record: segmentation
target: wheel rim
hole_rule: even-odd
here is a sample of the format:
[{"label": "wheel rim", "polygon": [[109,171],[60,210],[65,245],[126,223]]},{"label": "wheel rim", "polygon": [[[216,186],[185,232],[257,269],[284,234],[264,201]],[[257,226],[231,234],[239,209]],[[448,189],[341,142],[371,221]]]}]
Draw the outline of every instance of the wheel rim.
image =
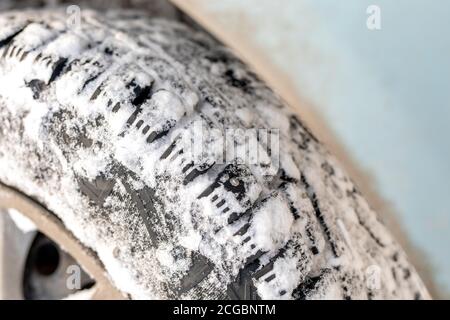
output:
[{"label": "wheel rim", "polygon": [[[114,299],[123,299],[126,297],[116,288],[112,284],[103,265],[96,254],[90,249],[84,246],[63,224],[57,217],[41,205],[18,191],[1,183],[0,184],[0,212],[7,212],[8,209],[14,209],[19,212],[32,221],[40,232],[50,239],[71,256],[86,272],[90,277],[94,279],[95,283],[91,289],[92,293],[89,298],[95,300]],[[47,252],[49,259],[54,259],[54,253]],[[43,272],[48,272],[51,265],[43,266],[48,269],[42,269]]]}]

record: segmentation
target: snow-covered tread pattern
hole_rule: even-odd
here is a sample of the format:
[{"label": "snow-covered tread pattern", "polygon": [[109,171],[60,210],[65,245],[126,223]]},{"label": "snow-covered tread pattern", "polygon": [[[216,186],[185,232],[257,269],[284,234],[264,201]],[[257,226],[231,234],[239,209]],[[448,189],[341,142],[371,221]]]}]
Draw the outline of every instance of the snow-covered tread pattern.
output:
[{"label": "snow-covered tread pattern", "polygon": [[[112,12],[105,14],[84,10],[79,28],[67,28],[64,10],[2,13],[0,19],[0,180],[38,199],[58,216],[77,237],[99,255],[116,286],[134,298],[320,299],[428,298],[427,291],[403,252],[334,159],[291,111],[241,62],[212,38],[179,23],[146,17],[138,13]],[[254,135],[259,158],[251,162],[223,158],[230,147],[245,148],[246,134],[258,129],[279,132],[279,152],[260,131]],[[230,133],[224,150],[223,132]],[[196,152],[197,146],[203,146],[202,152]]]}]

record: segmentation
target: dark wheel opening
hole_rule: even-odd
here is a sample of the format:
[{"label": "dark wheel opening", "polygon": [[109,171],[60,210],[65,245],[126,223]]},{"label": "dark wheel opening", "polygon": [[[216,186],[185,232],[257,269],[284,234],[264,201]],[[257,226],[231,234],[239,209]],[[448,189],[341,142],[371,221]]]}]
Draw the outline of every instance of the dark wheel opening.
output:
[{"label": "dark wheel opening", "polygon": [[38,247],[36,252],[35,263],[34,267],[38,273],[44,276],[48,276],[54,273],[57,269],[59,265],[60,257],[59,250],[54,243],[45,243]]}]

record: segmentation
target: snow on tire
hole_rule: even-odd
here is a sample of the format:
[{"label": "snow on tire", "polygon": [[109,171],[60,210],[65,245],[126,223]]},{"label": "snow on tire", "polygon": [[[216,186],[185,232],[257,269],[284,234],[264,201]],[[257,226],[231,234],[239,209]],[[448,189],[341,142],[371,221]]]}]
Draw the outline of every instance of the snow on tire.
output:
[{"label": "snow on tire", "polygon": [[[115,286],[133,298],[246,299],[324,299],[428,298],[428,293],[404,253],[333,158],[277,96],[228,50],[207,35],[176,22],[117,12],[103,14],[85,10],[78,28],[68,28],[64,11],[3,12],[0,20],[0,181],[34,198],[53,212],[78,239],[98,255]],[[244,146],[246,132],[256,132],[258,156],[248,163],[237,158],[222,160],[229,148]],[[277,151],[258,133],[277,131]],[[228,132],[225,144],[221,132]]]}]

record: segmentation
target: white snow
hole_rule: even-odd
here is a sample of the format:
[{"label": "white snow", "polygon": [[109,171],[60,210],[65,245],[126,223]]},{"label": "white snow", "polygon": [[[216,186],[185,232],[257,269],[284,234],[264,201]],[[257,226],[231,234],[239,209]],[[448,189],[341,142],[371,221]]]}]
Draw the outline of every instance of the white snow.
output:
[{"label": "white snow", "polygon": [[290,231],[292,227],[294,219],[285,201],[282,200],[280,196],[268,200],[260,210],[255,211],[253,218],[253,223],[250,231],[254,233],[253,240],[254,242],[261,246],[261,249],[269,251],[273,251],[278,249],[289,240],[290,236],[291,236]]},{"label": "white snow", "polygon": [[[198,57],[193,57],[192,66],[171,56],[151,38],[151,32],[126,33],[114,29],[114,18],[104,28],[100,16],[88,12],[83,31],[51,41],[55,34],[38,25],[31,25],[22,41],[33,48],[49,40],[47,54],[72,58],[84,50],[81,60],[73,67],[78,71],[65,73],[43,93],[42,101],[36,101],[25,83],[35,77],[47,81],[52,70],[45,66],[34,66],[31,53],[24,61],[1,59],[0,64],[0,116],[10,120],[2,125],[16,128],[23,117],[24,137],[16,130],[4,131],[12,147],[1,152],[0,179],[35,197],[60,217],[68,228],[87,246],[97,252],[114,284],[134,298],[165,298],[167,285],[185,273],[189,267],[191,254],[198,251],[216,267],[206,281],[213,281],[217,287],[224,287],[236,277],[244,262],[259,250],[268,254],[260,259],[266,262],[298,234],[305,235],[307,226],[311,226],[320,255],[312,257],[308,250],[302,258],[290,251],[275,261],[273,271],[255,284],[261,298],[289,298],[294,289],[310,272],[338,266],[343,270],[359,274],[364,266],[376,263],[392,267],[387,257],[400,248],[393,245],[383,250],[375,246],[357,220],[358,213],[382,239],[391,245],[390,237],[362,198],[353,203],[343,196],[352,184],[345,181],[338,171],[332,179],[321,170],[321,164],[330,157],[319,144],[311,143],[316,150],[300,150],[292,142],[288,112],[271,103],[273,94],[264,101],[253,101],[258,97],[230,96],[233,91],[213,92],[222,99],[220,108],[204,102],[199,106],[216,128],[197,131],[192,124],[201,117],[193,112],[202,97],[196,88],[203,81],[217,91],[207,72],[199,67]],[[276,171],[267,177],[267,173],[274,167],[274,153],[269,156],[261,143],[257,143],[259,159],[250,158],[249,173],[244,180],[248,187],[242,200],[220,186],[208,197],[196,199],[214,180],[226,164],[219,164],[187,185],[182,183],[187,173],[181,170],[192,161],[197,165],[215,163],[224,151],[222,131],[229,126],[235,130],[231,138],[237,145],[237,153],[245,154],[245,128],[253,125],[280,130],[280,165],[289,177],[299,180],[302,171],[311,186],[306,192],[300,182],[290,183],[286,190],[278,190]],[[130,175],[123,181],[116,181],[113,194],[109,195],[102,207],[95,210],[79,192],[77,177],[93,180],[101,174],[107,174],[113,161],[134,173],[139,181]],[[162,203],[155,203],[158,212],[164,212],[152,228],[168,238],[155,245],[148,243],[148,232],[136,212],[131,210],[125,182],[140,191],[146,185],[154,189]],[[94,143],[90,148],[67,145],[71,155],[66,156],[50,136],[46,124],[52,113],[61,110],[74,112],[76,117],[63,120],[68,127],[66,134],[75,138],[80,130],[99,117],[104,119],[101,125],[87,128]],[[329,224],[331,234],[344,238],[353,251],[345,250],[339,258],[332,257],[323,228],[319,223],[310,199],[315,195],[321,200],[321,204],[331,208],[326,214],[331,218],[340,217]],[[130,101],[133,91],[125,86],[133,79],[141,88],[152,84],[154,92],[151,100],[144,103],[137,119],[146,122],[138,129],[124,125],[135,108]],[[152,130],[165,128],[168,121],[176,126],[156,143],[149,144],[144,141]],[[156,39],[171,41],[170,34],[179,28],[167,22],[159,22],[156,26],[166,32],[157,31]],[[318,298],[341,297],[341,290],[337,284],[329,283],[328,291],[316,293]],[[227,223],[231,212],[242,213],[251,208],[252,213],[232,224]],[[167,159],[159,158],[175,137],[179,138],[175,149]],[[226,214],[210,200],[215,195],[224,200],[230,212]],[[102,50],[109,44],[115,45],[119,56],[106,57]],[[120,110],[115,113],[106,107],[109,100],[122,103]],[[105,90],[93,102],[92,95],[101,83]],[[13,212],[16,223],[28,231],[30,227]],[[298,241],[306,251],[312,240],[305,237]],[[197,154],[188,148],[200,144],[207,147]],[[242,236],[236,233],[249,222],[251,227]],[[142,57],[157,57],[158,62],[144,63]],[[405,282],[401,294],[408,295],[410,282]],[[296,221],[290,207],[290,203],[299,210]],[[50,167],[44,172],[38,171],[44,161]],[[228,100],[242,101],[242,110]],[[237,71],[236,76],[244,78],[246,70]],[[94,79],[85,89],[81,86],[89,79]],[[87,42],[99,45],[88,50]],[[387,274],[384,281],[396,284]],[[151,128],[145,135],[141,132],[147,125]],[[276,274],[274,280],[266,282],[270,274]],[[44,176],[40,179],[35,178],[36,172]],[[287,292],[280,297],[280,287]],[[34,154],[45,147],[45,152]],[[268,186],[274,177],[274,186]],[[303,262],[305,270],[298,268]],[[219,121],[222,115],[226,124]],[[147,45],[142,46],[136,39]]]}]

